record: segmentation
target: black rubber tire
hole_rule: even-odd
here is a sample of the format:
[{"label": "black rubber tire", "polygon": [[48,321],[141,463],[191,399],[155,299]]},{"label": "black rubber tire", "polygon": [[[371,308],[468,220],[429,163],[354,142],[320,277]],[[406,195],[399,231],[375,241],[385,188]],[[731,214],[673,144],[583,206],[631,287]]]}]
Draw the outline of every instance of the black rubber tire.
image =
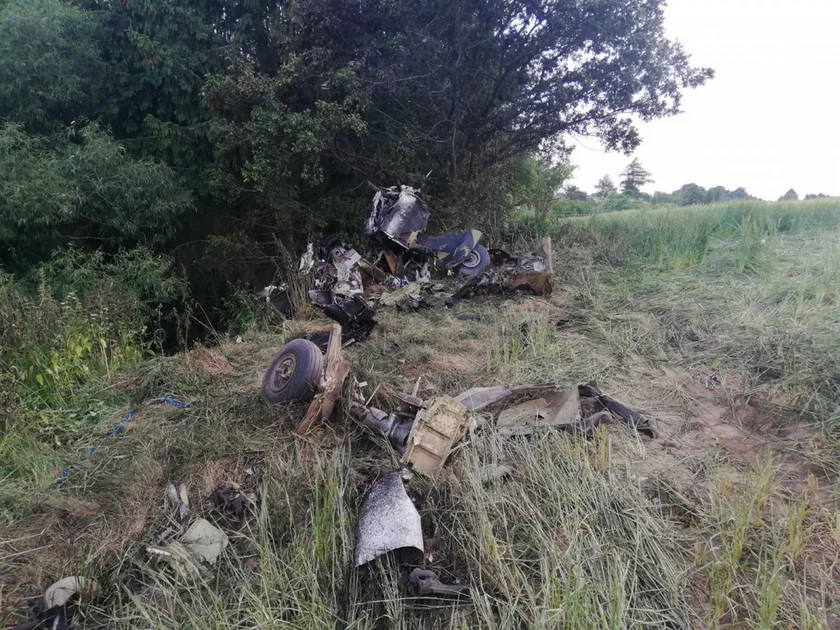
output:
[{"label": "black rubber tire", "polygon": [[462,275],[470,277],[481,274],[490,262],[489,254],[486,248],[481,244],[477,244],[470,253],[466,260],[458,266],[457,270]]},{"label": "black rubber tire", "polygon": [[286,344],[274,358],[265,373],[262,386],[262,394],[265,401],[270,404],[284,401],[299,400],[305,401],[313,398],[319,389],[323,375],[324,357],[317,345],[307,339],[294,339]]}]

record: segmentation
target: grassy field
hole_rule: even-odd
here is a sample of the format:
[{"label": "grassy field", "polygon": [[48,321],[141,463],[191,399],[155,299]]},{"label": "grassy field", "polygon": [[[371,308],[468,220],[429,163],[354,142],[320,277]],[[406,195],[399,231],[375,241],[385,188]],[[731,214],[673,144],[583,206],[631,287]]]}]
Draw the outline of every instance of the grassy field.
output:
[{"label": "grassy field", "polygon": [[[294,406],[267,407],[258,397],[261,374],[275,350],[313,321],[260,326],[234,341],[172,357],[159,357],[101,378],[110,403],[99,426],[52,450],[36,476],[17,475],[17,503],[0,526],[0,616],[0,622],[17,620],[20,602],[62,575],[90,575],[103,585],[103,599],[86,608],[85,628],[154,628],[823,628],[840,627],[840,507],[836,480],[840,464],[840,204],[831,200],[782,204],[751,203],[624,212],[559,222],[553,227],[557,289],[553,298],[475,298],[450,311],[440,307],[411,314],[382,311],[372,338],[347,350],[355,375],[386,409],[397,392],[419,386],[421,395],[454,394],[475,385],[553,381],[570,385],[596,378],[603,391],[656,417],[657,439],[642,438],[619,425],[601,429],[591,443],[559,435],[504,441],[488,430],[475,432],[457,449],[440,479],[412,481],[426,536],[434,542],[431,565],[443,579],[469,586],[469,603],[414,601],[405,594],[404,569],[386,562],[364,573],[351,570],[355,523],[364,490],[393,460],[342,412],[304,439],[291,431],[302,410]],[[151,561],[143,549],[169,521],[165,484],[186,482],[195,514],[207,512],[202,500],[220,483],[230,479],[258,492],[258,514],[246,524],[227,528],[232,543],[214,571],[181,576]],[[511,478],[482,484],[481,467],[499,462],[512,466]],[[130,407],[137,411],[121,436],[104,435]],[[150,402],[165,393],[195,404],[184,410]]]}]

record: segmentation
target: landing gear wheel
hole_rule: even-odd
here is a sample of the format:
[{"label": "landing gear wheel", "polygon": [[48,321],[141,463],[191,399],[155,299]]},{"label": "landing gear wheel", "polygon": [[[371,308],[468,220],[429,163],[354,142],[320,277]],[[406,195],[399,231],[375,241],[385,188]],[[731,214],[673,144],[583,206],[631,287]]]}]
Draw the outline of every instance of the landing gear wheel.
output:
[{"label": "landing gear wheel", "polygon": [[295,339],[286,344],[274,358],[268,368],[263,378],[262,393],[264,399],[268,404],[292,400],[309,400],[314,396],[320,385],[323,373],[324,365],[323,355],[318,347],[310,341],[303,339]]},{"label": "landing gear wheel", "polygon": [[466,259],[458,266],[458,272],[462,275],[471,277],[478,275],[484,271],[490,261],[489,253],[483,245],[477,244],[470,252]]}]

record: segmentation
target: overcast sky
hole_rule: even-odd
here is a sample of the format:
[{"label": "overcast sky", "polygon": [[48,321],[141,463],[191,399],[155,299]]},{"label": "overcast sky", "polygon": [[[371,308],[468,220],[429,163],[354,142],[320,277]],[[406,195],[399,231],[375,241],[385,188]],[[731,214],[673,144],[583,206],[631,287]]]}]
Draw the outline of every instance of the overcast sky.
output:
[{"label": "overcast sky", "polygon": [[[666,29],[671,37],[681,42],[692,56],[693,64],[715,68],[716,76],[705,85],[685,93],[680,115],[639,125],[643,142],[634,154],[656,181],[643,189],[672,191],[691,181],[707,188],[720,184],[730,189],[742,186],[755,196],[775,200],[792,186],[801,197],[808,193],[840,194],[840,0],[669,0],[666,12]],[[572,162],[577,165],[573,183],[591,193],[599,177],[608,173],[618,184],[619,174],[630,158],[619,153],[604,153],[597,138],[575,137]]]}]

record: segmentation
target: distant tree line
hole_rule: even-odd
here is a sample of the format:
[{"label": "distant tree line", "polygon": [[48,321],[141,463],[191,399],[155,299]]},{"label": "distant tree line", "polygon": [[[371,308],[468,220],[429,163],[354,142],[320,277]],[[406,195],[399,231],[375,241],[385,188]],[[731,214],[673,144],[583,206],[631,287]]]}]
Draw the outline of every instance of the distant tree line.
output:
[{"label": "distant tree line", "polygon": [[[639,204],[667,204],[685,206],[755,199],[743,186],[730,190],[721,185],[707,189],[695,183],[689,183],[670,193],[659,191],[649,194],[641,191],[641,187],[654,181],[651,175],[635,157],[622,172],[618,187],[607,173],[599,179],[591,195],[574,185],[567,185],[558,196],[560,201],[575,202],[574,205],[559,203],[560,212],[568,214],[581,214],[596,210],[621,210],[639,206]],[[794,189],[790,189],[778,199],[784,201],[798,200],[799,196]],[[809,200],[830,197],[822,193],[805,195],[804,199]]]}]

